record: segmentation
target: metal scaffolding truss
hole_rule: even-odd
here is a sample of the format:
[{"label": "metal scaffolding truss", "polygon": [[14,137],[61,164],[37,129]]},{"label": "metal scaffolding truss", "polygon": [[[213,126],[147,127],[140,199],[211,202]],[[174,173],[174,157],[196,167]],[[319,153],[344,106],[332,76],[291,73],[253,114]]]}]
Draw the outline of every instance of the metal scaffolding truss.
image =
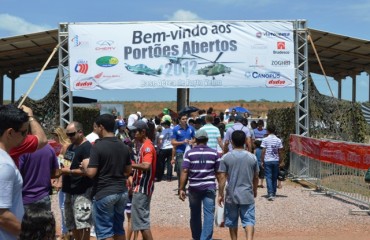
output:
[{"label": "metal scaffolding truss", "polygon": [[[295,28],[295,67],[296,71],[295,88],[295,110],[296,134],[304,136],[309,137],[309,89],[308,78],[309,74],[308,67],[308,30],[306,27],[306,22],[302,21],[297,21]],[[294,162],[301,164],[299,170],[295,171],[291,169],[292,172],[297,174],[297,176],[302,177],[307,177],[310,169],[309,165],[309,161],[308,157],[303,156],[299,156]]]},{"label": "metal scaffolding truss", "polygon": [[308,67],[308,30],[306,27],[306,21],[297,21],[295,27],[295,65],[296,72],[295,87],[295,91],[296,127],[296,134],[304,136],[309,137],[309,89],[308,78],[309,74]]},{"label": "metal scaffolding truss", "polygon": [[59,63],[58,69],[59,75],[59,82],[60,116],[60,126],[65,127],[66,124],[70,123],[73,119],[73,98],[71,90],[70,92],[70,88],[69,79],[70,81],[69,65],[68,58],[69,60],[68,43],[68,24],[59,24],[59,30],[58,39],[60,44],[59,51],[59,57],[58,55]]}]

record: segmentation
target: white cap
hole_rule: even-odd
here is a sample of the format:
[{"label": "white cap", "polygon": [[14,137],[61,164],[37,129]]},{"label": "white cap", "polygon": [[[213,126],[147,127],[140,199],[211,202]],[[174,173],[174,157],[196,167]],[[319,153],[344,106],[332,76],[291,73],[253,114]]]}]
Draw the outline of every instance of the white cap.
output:
[{"label": "white cap", "polygon": [[230,112],[228,108],[224,111],[226,112]]},{"label": "white cap", "polygon": [[138,111],[137,113],[139,116],[140,118],[142,116],[141,112]]}]

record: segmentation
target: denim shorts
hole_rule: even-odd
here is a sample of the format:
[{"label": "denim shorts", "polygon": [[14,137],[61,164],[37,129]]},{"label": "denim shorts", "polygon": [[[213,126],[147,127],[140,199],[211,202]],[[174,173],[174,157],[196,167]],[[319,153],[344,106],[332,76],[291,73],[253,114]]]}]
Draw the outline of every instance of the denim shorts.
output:
[{"label": "denim shorts", "polygon": [[124,235],[125,233],[123,226],[124,218],[124,214],[126,203],[128,198],[128,194],[126,191],[125,193],[113,194],[109,195],[98,200],[93,199],[93,215],[95,230],[96,235],[98,239],[104,239],[112,237],[115,235]]},{"label": "denim shorts", "polygon": [[254,226],[255,224],[255,204],[250,204],[242,205],[229,203],[225,202],[225,226],[231,228],[237,228],[238,226],[238,219],[240,214],[241,222],[243,227],[250,226]]}]

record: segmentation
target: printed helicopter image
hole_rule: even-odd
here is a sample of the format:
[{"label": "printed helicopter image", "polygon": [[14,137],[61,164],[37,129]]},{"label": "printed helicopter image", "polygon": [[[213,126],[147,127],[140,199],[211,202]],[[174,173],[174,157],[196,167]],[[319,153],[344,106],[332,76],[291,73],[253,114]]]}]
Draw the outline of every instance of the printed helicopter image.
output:
[{"label": "printed helicopter image", "polygon": [[140,64],[134,65],[125,64],[125,68],[129,71],[139,75],[145,75],[154,76],[158,77],[157,76],[162,74],[162,70],[161,68],[157,69],[153,69],[144,64]]},{"label": "printed helicopter image", "polygon": [[193,60],[198,58],[192,57],[185,57],[183,56],[179,57],[166,55],[160,56],[156,55],[156,57],[164,57],[168,59],[170,65],[171,64],[177,64],[181,65],[183,60]]},{"label": "printed helicopter image", "polygon": [[199,75],[212,76],[213,79],[215,79],[215,76],[220,75],[224,76],[226,72],[227,73],[230,74],[231,72],[231,68],[223,64],[226,63],[242,63],[240,62],[218,62],[218,61],[223,54],[223,52],[220,52],[216,59],[213,61],[209,60],[199,56],[192,54],[191,55],[197,58],[202,59],[207,61],[208,62],[198,63],[199,64],[211,64],[197,70],[198,74]]}]

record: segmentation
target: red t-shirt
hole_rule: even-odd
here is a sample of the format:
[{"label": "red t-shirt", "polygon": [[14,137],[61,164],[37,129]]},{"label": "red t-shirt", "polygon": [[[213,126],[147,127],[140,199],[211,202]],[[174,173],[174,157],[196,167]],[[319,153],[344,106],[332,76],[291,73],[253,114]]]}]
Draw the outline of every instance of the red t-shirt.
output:
[{"label": "red t-shirt", "polygon": [[38,146],[38,138],[34,135],[27,135],[27,136],[24,140],[21,145],[10,150],[10,155],[14,161],[16,165],[17,167],[18,165],[18,160],[19,156],[25,153],[31,153],[36,151]]},{"label": "red t-shirt", "polygon": [[156,169],[156,152],[153,144],[151,140],[147,139],[146,139],[142,145],[139,152],[139,157],[138,164],[145,162],[152,164],[149,171],[142,171],[138,169],[135,169],[133,177],[133,191],[136,192],[140,192],[150,196],[153,192],[154,188],[155,175]]}]

